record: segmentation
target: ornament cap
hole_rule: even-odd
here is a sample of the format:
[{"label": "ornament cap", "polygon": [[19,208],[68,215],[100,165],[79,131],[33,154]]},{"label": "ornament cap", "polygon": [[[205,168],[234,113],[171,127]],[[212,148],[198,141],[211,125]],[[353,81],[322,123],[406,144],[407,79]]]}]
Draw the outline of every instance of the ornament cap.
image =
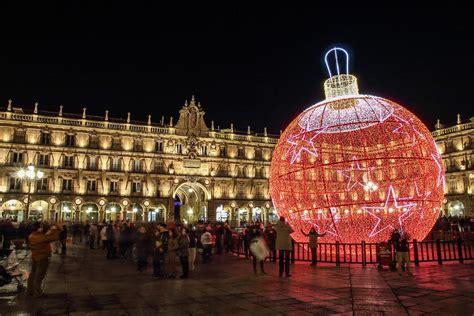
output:
[{"label": "ornament cap", "polygon": [[[355,76],[349,74],[349,55],[347,51],[339,47],[335,47],[329,50],[325,55],[325,61],[328,71],[330,78],[324,82],[324,87],[326,99],[330,99],[341,96],[350,95],[359,95],[357,80]],[[345,56],[345,74],[341,74],[338,55],[338,52],[342,52]],[[331,52],[334,52],[334,59],[336,70],[334,76],[329,63],[328,58],[332,56]]]}]

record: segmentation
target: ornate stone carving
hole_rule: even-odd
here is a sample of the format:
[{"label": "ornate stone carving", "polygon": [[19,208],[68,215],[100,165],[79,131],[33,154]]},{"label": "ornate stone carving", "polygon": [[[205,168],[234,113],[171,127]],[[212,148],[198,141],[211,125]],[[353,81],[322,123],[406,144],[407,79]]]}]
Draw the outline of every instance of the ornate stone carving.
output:
[{"label": "ornate stone carving", "polygon": [[188,135],[207,136],[209,128],[206,125],[203,117],[205,113],[201,108],[199,102],[196,106],[196,101],[193,95],[190,104],[186,101],[184,105],[180,111],[180,116],[177,123],[175,127],[177,135]]}]

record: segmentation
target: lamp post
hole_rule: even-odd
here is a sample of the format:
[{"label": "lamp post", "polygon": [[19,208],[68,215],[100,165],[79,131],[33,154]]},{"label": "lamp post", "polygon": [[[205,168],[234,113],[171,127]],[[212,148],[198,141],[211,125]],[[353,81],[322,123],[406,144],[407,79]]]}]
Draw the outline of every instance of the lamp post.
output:
[{"label": "lamp post", "polygon": [[26,206],[25,213],[25,220],[28,220],[29,214],[30,196],[31,190],[31,186],[34,181],[41,179],[44,177],[44,172],[40,171],[42,170],[37,170],[34,165],[30,164],[26,169],[20,169],[17,173],[17,177],[21,179],[26,179],[28,182],[27,204]]}]

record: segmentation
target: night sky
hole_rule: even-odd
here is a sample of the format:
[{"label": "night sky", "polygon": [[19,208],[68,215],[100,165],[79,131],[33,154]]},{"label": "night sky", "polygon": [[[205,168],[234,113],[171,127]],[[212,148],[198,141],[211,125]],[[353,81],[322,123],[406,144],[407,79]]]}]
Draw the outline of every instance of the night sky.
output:
[{"label": "night sky", "polygon": [[2,17],[0,63],[0,101],[4,106],[11,97],[15,105],[31,109],[35,101],[40,103],[40,110],[57,111],[61,103],[65,112],[82,113],[82,108],[87,106],[89,114],[102,115],[107,108],[111,117],[125,118],[128,111],[132,112],[132,119],[146,120],[148,113],[158,122],[163,114],[168,122],[171,115],[176,123],[179,108],[193,93],[205,109],[208,126],[213,119],[222,129],[232,123],[240,130],[245,130],[249,124],[255,132],[262,132],[265,125],[273,133],[278,133],[302,110],[324,98],[322,83],[328,76],[323,60],[325,51],[337,44],[351,51],[351,72],[358,77],[360,92],[386,97],[400,103],[416,114],[432,129],[437,118],[446,123],[454,123],[459,112],[465,121],[474,115],[471,94],[474,88],[473,43],[473,25],[469,10],[463,7],[423,8],[408,6],[396,8],[346,7],[339,1],[335,7],[245,7],[239,2],[225,2],[226,6],[189,6],[182,3],[171,9],[161,5],[137,4],[132,7],[120,6],[111,1],[96,1],[91,4],[50,5],[27,9],[1,4]]}]

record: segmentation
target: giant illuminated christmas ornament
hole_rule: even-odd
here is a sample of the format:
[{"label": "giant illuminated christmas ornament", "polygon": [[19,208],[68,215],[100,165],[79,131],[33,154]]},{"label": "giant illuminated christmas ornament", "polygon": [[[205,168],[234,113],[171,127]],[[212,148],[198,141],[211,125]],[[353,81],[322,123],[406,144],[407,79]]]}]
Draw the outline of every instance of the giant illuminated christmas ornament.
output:
[{"label": "giant illuminated christmas ornament", "polygon": [[[397,103],[380,97],[359,94],[356,77],[348,73],[349,55],[342,48],[334,48],[327,52],[325,59],[330,77],[324,84],[326,99],[308,108],[291,122],[280,138],[273,155],[270,174],[271,195],[278,214],[285,217],[295,230],[293,237],[298,241],[306,241],[300,230],[307,232],[313,225],[320,234],[325,233],[322,242],[373,242],[386,241],[395,229],[408,233],[411,238],[421,240],[429,233],[438,217],[442,203],[444,188],[444,169],[434,141],[429,131],[417,117]],[[341,55],[345,57],[345,73],[341,73],[338,59]],[[328,60],[334,58],[337,74],[333,76]]]}]

